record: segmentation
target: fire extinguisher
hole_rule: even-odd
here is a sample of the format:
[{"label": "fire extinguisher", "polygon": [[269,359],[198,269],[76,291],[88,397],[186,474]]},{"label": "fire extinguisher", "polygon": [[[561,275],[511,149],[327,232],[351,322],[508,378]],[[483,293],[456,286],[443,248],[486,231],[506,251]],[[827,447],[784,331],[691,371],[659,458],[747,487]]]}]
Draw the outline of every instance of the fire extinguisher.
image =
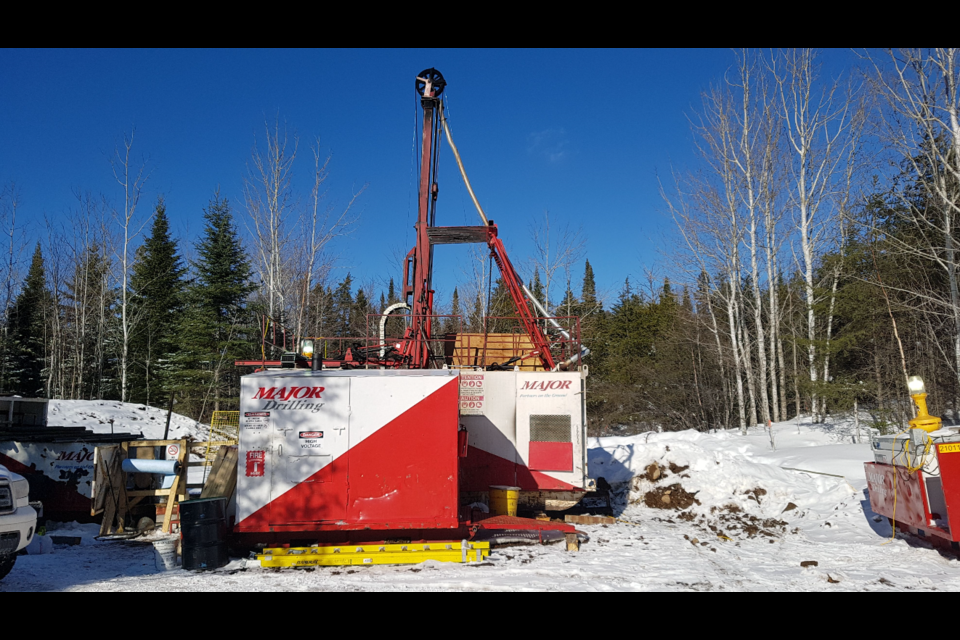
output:
[{"label": "fire extinguisher", "polygon": [[458,433],[458,454],[459,458],[466,458],[468,450],[468,433],[464,426],[460,425]]}]

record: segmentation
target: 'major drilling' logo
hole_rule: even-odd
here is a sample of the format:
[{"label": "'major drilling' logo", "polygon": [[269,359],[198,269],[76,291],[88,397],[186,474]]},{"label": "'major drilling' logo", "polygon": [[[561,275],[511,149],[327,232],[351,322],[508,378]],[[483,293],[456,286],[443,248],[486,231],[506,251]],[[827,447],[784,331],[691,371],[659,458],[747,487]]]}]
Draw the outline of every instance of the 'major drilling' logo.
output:
[{"label": "'major drilling' logo", "polygon": [[569,390],[572,383],[572,380],[543,380],[541,381],[536,380],[532,381],[525,381],[520,390],[537,390],[541,391],[552,390]]},{"label": "'major drilling' logo", "polygon": [[321,394],[325,388],[320,386],[306,387],[291,386],[278,388],[277,387],[259,388],[252,400],[266,400],[263,410],[309,410],[315,413],[325,404],[321,402],[308,402],[308,400],[321,400]]},{"label": "'major drilling' logo", "polygon": [[278,391],[277,387],[264,388],[260,388],[253,397],[254,401],[258,399],[287,401],[295,399],[320,399],[321,395],[325,388],[323,387],[281,387]]}]

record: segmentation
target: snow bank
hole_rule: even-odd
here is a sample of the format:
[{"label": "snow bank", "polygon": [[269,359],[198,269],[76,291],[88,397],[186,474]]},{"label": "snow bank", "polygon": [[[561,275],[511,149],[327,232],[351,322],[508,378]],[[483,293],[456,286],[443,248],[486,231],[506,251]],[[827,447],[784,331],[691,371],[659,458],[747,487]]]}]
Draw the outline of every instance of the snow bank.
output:
[{"label": "snow bank", "polygon": [[[787,511],[797,510],[794,517],[809,511],[826,513],[855,496],[864,476],[863,463],[871,458],[868,432],[863,428],[859,444],[850,424],[842,423],[819,425],[798,424],[794,421],[773,426],[773,438],[777,448],[773,450],[768,429],[751,429],[746,436],[734,431],[707,434],[691,431],[668,433],[650,433],[631,437],[591,438],[588,442],[590,475],[594,478],[603,478],[622,494],[631,508],[643,508],[644,497],[651,492],[661,492],[678,483],[684,491],[694,495],[699,504],[690,506],[689,511],[702,514],[731,509],[766,519],[780,517]],[[677,508],[676,501],[669,508]]]},{"label": "snow bank", "polygon": [[[108,434],[114,431],[140,434],[147,439],[163,439],[167,416],[166,410],[139,404],[105,400],[50,400],[48,408],[48,426],[84,427],[96,433]],[[168,439],[192,438],[196,440],[206,440],[209,427],[185,416],[173,412],[170,423]]]}]

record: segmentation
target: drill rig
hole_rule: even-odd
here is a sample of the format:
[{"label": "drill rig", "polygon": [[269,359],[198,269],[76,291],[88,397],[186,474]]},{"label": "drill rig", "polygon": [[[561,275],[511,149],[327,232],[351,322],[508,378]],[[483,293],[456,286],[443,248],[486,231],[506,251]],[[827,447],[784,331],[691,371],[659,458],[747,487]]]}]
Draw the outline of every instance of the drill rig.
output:
[{"label": "drill rig", "polygon": [[[242,378],[236,533],[261,540],[306,539],[328,541],[387,539],[415,529],[417,539],[437,539],[504,525],[482,515],[491,486],[518,488],[521,512],[566,510],[595,488],[586,467],[585,355],[576,318],[553,318],[524,285],[508,257],[493,220],[489,220],[476,199],[444,117],[441,96],[447,83],[435,68],[417,75],[415,85],[423,115],[416,242],[406,257],[401,301],[375,317],[380,332],[360,339],[287,336],[276,323],[263,325],[266,343],[284,350],[281,359],[237,362],[260,369]],[[514,305],[516,332],[503,334],[476,332],[438,332],[440,316],[434,314],[433,255],[436,244],[485,244]],[[454,154],[483,225],[451,227],[436,226],[438,164],[441,128]],[[391,313],[405,309],[403,335],[387,338],[384,328]],[[548,524],[514,518],[509,528],[543,530]]]}]

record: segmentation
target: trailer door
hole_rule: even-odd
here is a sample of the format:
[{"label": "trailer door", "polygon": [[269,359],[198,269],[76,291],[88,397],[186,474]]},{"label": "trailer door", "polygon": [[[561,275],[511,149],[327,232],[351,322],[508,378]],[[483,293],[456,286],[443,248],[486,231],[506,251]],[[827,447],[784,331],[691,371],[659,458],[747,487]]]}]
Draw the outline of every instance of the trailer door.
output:
[{"label": "trailer door", "polygon": [[[350,394],[351,378],[318,378],[309,388],[322,386],[323,390],[301,399],[292,398],[286,408],[276,412],[277,418],[273,421],[276,462],[272,479],[271,512],[271,524],[284,525],[290,524],[336,522],[343,520],[346,514],[348,469]],[[306,380],[300,378],[299,383],[306,385]]]}]

